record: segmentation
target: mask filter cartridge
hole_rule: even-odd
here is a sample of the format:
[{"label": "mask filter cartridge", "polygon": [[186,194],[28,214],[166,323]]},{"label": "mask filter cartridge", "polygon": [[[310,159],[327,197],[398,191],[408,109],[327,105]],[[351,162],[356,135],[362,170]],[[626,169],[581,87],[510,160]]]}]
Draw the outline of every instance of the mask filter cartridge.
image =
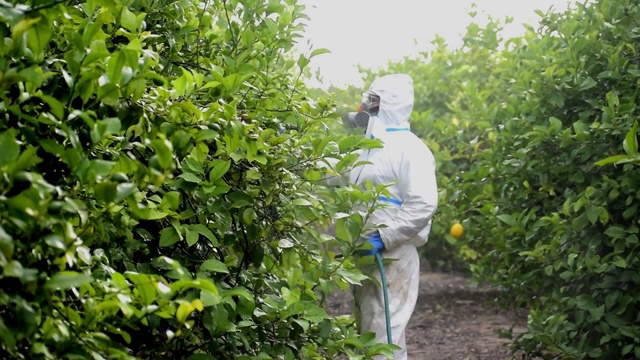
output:
[{"label": "mask filter cartridge", "polygon": [[365,111],[360,111],[358,112],[349,112],[342,121],[349,127],[354,128],[367,128],[371,115]]},{"label": "mask filter cartridge", "polygon": [[368,92],[364,92],[362,95],[362,101],[358,108],[358,112],[350,112],[343,118],[343,122],[349,127],[356,128],[367,128],[369,121],[372,116],[376,115],[379,109],[380,97],[372,93]]}]

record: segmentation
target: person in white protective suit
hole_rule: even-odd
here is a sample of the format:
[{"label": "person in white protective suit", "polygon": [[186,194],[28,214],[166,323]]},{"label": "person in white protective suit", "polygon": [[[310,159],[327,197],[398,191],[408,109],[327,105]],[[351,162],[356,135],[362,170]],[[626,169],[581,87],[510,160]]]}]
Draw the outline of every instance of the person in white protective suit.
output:
[{"label": "person in white protective suit", "polygon": [[[381,139],[383,147],[362,152],[359,161],[366,161],[370,163],[355,168],[346,175],[351,183],[361,186],[370,181],[373,185],[392,184],[388,189],[390,197],[380,198],[389,205],[376,210],[370,218],[367,226],[385,225],[366,238],[373,248],[367,251],[367,255],[379,253],[383,258],[395,260],[385,266],[388,288],[391,328],[393,343],[402,348],[394,353],[394,360],[408,359],[405,341],[405,331],[416,305],[419,291],[419,258],[417,247],[424,245],[431,227],[431,220],[437,208],[437,188],[434,157],[423,141],[410,131],[409,118],[413,110],[414,94],[412,78],[405,74],[393,74],[377,78],[364,94],[357,114],[351,114],[347,123],[365,128],[366,137]],[[385,307],[379,269],[375,266],[366,270],[376,277],[379,282],[367,281],[355,289],[355,313],[361,333],[374,332],[379,343],[387,343]]]}]

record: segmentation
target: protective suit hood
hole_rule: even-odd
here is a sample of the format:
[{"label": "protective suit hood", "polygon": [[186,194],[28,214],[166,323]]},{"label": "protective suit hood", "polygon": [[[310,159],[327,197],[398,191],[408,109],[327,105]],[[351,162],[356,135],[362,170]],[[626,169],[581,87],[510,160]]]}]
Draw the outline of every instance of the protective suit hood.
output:
[{"label": "protective suit hood", "polygon": [[405,131],[409,130],[409,118],[413,109],[414,99],[413,80],[408,74],[393,74],[383,76],[376,79],[371,85],[369,90],[380,97],[380,105],[378,114],[372,117],[368,125],[366,133],[368,137],[372,136],[377,138],[381,137],[383,133],[397,131]]}]

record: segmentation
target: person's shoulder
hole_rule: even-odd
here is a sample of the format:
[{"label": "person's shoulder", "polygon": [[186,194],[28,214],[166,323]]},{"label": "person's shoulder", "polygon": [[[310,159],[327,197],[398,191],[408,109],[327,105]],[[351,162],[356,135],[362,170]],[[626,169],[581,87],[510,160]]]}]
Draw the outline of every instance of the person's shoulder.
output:
[{"label": "person's shoulder", "polygon": [[426,152],[430,154],[432,154],[431,150],[430,149],[423,139],[422,139],[415,134],[411,132],[408,132],[404,140],[405,141],[407,146],[411,147],[415,150],[421,152]]},{"label": "person's shoulder", "polygon": [[394,136],[390,137],[388,140],[394,144],[393,148],[397,149],[401,153],[403,157],[407,157],[418,160],[433,159],[433,153],[423,140],[412,132],[405,132],[401,133],[398,133]]}]

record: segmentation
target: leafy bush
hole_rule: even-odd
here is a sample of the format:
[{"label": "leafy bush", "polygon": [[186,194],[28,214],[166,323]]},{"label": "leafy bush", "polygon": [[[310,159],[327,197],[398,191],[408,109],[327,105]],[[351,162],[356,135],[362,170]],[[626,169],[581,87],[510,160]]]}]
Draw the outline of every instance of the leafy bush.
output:
[{"label": "leafy bush", "polygon": [[[315,52],[295,59],[288,55],[303,26],[304,9],[295,2],[251,1],[90,0],[86,1],[33,1],[31,5],[0,3],[0,117],[0,355],[4,358],[33,359],[133,359],[137,358],[210,359],[334,358],[343,353],[359,359],[390,351],[390,346],[375,344],[372,334],[357,335],[349,317],[330,318],[322,307],[322,301],[337,286],[343,289],[364,279],[350,256],[364,219],[362,214],[341,215],[355,203],[370,201],[381,189],[363,191],[347,188],[331,191],[316,184],[323,174],[316,164],[328,155],[340,159],[336,172],[354,165],[353,149],[376,145],[352,136],[339,141],[325,130],[334,110],[327,100],[309,101],[299,77]],[[318,232],[333,217],[338,217],[336,238]],[[333,251],[340,251],[346,257],[335,260]]]}]

